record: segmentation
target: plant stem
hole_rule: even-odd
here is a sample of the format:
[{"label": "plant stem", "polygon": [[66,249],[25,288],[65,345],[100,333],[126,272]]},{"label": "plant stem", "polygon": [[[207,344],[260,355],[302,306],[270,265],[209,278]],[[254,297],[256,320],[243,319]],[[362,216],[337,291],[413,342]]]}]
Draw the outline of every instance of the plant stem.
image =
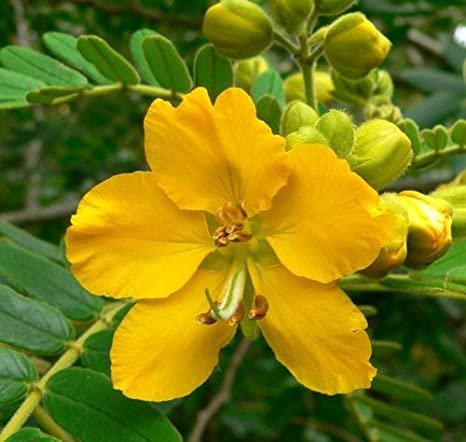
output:
[{"label": "plant stem", "polygon": [[447,281],[434,279],[419,279],[413,278],[408,275],[390,275],[380,280],[372,280],[358,275],[354,275],[340,280],[340,285],[342,289],[346,291],[367,292],[394,292],[413,295],[419,295],[437,298],[445,298],[466,301],[466,289],[464,285],[452,283]]},{"label": "plant stem", "polygon": [[114,308],[103,315],[75,341],[71,343],[69,349],[64,353],[38,382],[33,386],[32,390],[6,425],[0,435],[0,442],[4,441],[22,427],[22,426],[38,406],[45,391],[48,380],[56,373],[61,370],[69,367],[74,364],[79,357],[81,353],[83,345],[89,336],[101,330],[106,329],[110,326],[112,317],[125,305],[122,301],[114,304]]},{"label": "plant stem", "polygon": [[422,154],[415,157],[412,163],[411,167],[415,169],[422,168],[430,165],[439,160],[461,153],[466,153],[466,146],[454,145],[439,151],[434,151]]},{"label": "plant stem", "polygon": [[38,405],[35,410],[33,414],[39,425],[49,434],[53,436],[64,442],[75,442],[75,439],[68,434],[65,430],[56,423],[42,406]]},{"label": "plant stem", "polygon": [[275,42],[284,48],[293,55],[297,54],[299,51],[299,47],[296,45],[290,40],[277,31],[274,31],[273,36]]},{"label": "plant stem", "polygon": [[196,421],[190,436],[187,442],[201,442],[205,430],[212,417],[214,416],[223,405],[229,401],[231,394],[231,392],[237,371],[247,352],[251,343],[248,339],[243,339],[236,349],[234,354],[231,359],[222,384],[219,391],[209,403],[207,406],[199,411]]}]

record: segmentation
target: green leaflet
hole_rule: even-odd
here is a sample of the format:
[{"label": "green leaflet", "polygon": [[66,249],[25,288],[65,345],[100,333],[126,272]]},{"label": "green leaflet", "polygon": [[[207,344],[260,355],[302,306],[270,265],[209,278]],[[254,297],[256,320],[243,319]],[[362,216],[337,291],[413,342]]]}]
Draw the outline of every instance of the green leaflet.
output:
[{"label": "green leaflet", "polygon": [[77,43],[77,47],[82,56],[89,62],[93,64],[101,74],[113,81],[129,85],[138,84],[140,81],[139,75],[133,66],[119,53],[112,48],[106,41],[99,37],[94,35],[83,35],[78,38]]},{"label": "green leaflet", "polygon": [[45,303],[22,296],[7,286],[0,284],[0,321],[2,325],[0,329],[0,342],[8,344],[34,353],[47,354],[58,353],[64,350],[74,336],[74,330],[70,323],[60,311]]},{"label": "green leaflet", "polygon": [[31,384],[38,380],[38,374],[36,369],[30,360],[22,354],[13,350],[4,348],[0,348],[0,405],[13,403],[23,398],[27,393]]},{"label": "green leaflet", "polygon": [[90,370],[79,368],[71,368],[58,372],[49,380],[43,400],[46,408],[56,422],[72,435],[83,441],[90,442],[119,442],[123,441],[140,442],[181,442],[181,437],[177,431],[163,414],[150,404],[129,399],[123,396],[121,392],[114,390],[109,378],[103,374]]},{"label": "green leaflet", "polygon": [[55,263],[16,246],[0,242],[0,275],[8,281],[10,285],[18,291],[34,298],[42,300],[59,309],[70,319],[81,321],[87,321],[96,317],[101,308],[101,300],[93,296],[80,286],[68,270]]},{"label": "green leaflet", "polygon": [[31,49],[12,45],[4,47],[0,51],[0,62],[8,69],[26,75],[42,82],[48,85],[70,87],[83,88],[87,86],[88,82],[85,76],[48,56]]}]

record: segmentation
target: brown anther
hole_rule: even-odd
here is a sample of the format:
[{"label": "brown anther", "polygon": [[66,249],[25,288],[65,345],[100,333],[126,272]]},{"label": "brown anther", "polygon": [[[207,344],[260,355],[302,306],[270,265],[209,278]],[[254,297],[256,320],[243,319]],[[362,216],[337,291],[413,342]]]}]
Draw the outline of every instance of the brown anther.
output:
[{"label": "brown anther", "polygon": [[220,226],[214,231],[213,235],[213,239],[216,240],[222,237],[226,237],[227,235],[225,228],[226,227]]},{"label": "brown anther", "polygon": [[248,216],[247,212],[245,208],[245,202],[244,200],[240,200],[238,203],[238,208],[239,208],[241,212],[244,217],[244,218],[248,218]]},{"label": "brown anther", "polygon": [[269,307],[268,303],[265,297],[261,295],[256,295],[254,301],[254,306],[248,313],[248,318],[252,320],[258,320],[263,319],[266,315],[268,311]]},{"label": "brown anther", "polygon": [[224,247],[228,246],[229,242],[230,242],[228,238],[226,237],[220,237],[214,240],[215,244],[218,247]]},{"label": "brown anther", "polygon": [[228,321],[228,325],[233,326],[239,323],[243,319],[244,315],[244,304],[241,302],[233,315]]},{"label": "brown anther", "polygon": [[253,236],[252,234],[242,231],[235,231],[227,236],[227,239],[232,242],[245,242],[251,239]]},{"label": "brown anther", "polygon": [[207,325],[211,325],[217,322],[217,320],[211,316],[209,312],[207,313],[202,313],[196,316],[196,321],[198,324]]}]

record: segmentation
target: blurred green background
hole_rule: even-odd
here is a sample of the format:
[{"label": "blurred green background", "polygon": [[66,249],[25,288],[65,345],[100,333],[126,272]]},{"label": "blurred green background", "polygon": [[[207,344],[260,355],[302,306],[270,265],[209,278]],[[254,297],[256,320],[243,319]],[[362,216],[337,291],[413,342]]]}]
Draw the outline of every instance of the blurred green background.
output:
[{"label": "blurred green background", "polygon": [[[114,174],[144,168],[142,120],[151,99],[135,94],[117,93],[100,97],[90,97],[53,107],[38,107],[0,112],[0,214],[40,237],[57,243],[61,240],[77,201],[93,185]],[[433,400],[409,406],[413,409],[439,419],[445,423],[444,436],[423,435],[427,440],[440,439],[453,442],[466,440],[466,326],[464,305],[450,301],[387,293],[383,295],[355,295],[356,303],[374,305],[380,313],[370,320],[370,331],[373,339],[386,339],[400,343],[402,351],[375,351],[374,362],[382,372],[427,388],[435,395]],[[395,103],[424,128],[440,123],[448,126],[458,118],[466,118],[466,102],[456,91],[466,50],[466,0],[447,1],[393,1],[361,0],[358,7],[391,39],[394,47],[385,65],[395,80]],[[231,400],[209,427],[206,441],[308,441],[319,442],[364,440],[341,397],[328,398],[303,389],[277,362],[270,351],[260,339],[253,345],[240,369]],[[50,1],[30,0],[22,2],[0,1],[0,45],[23,44],[45,51],[40,38],[44,32],[57,30],[75,35],[90,33],[103,37],[117,50],[129,57],[128,43],[132,32],[144,27],[155,29],[174,41],[180,53],[191,67],[195,51],[205,40],[200,31],[203,14],[211,2],[200,0],[155,0],[149,1],[105,0]],[[220,367],[207,383],[186,399],[174,401],[161,406],[183,435],[188,433],[198,412],[217,391],[234,346],[223,351]],[[284,76],[296,69],[284,52],[276,48],[267,54],[270,61]],[[430,172],[445,179],[466,166],[464,159],[459,158]],[[422,80],[426,67],[442,74],[438,83]]]}]

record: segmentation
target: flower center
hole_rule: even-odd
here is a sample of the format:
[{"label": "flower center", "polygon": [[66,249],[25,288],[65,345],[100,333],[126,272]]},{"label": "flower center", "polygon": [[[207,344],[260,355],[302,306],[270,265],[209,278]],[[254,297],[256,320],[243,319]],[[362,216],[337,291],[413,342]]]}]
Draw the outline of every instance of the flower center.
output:
[{"label": "flower center", "polygon": [[218,301],[213,300],[208,289],[205,290],[206,296],[211,309],[205,313],[200,314],[196,317],[197,323],[209,325],[213,324],[220,320],[226,321],[231,326],[238,324],[244,319],[246,307],[247,309],[247,320],[257,320],[261,319],[266,315],[268,308],[268,304],[264,296],[260,295],[255,295],[253,299],[248,299],[246,287],[248,276],[248,272],[245,260],[239,261],[235,261],[231,268],[221,291],[222,295]]},{"label": "flower center", "polygon": [[220,248],[228,246],[230,242],[237,243],[249,241],[253,236],[248,227],[248,216],[244,206],[244,201],[241,201],[235,206],[228,202],[218,209],[216,217],[217,220],[220,225],[213,233],[213,238],[216,246]]}]

